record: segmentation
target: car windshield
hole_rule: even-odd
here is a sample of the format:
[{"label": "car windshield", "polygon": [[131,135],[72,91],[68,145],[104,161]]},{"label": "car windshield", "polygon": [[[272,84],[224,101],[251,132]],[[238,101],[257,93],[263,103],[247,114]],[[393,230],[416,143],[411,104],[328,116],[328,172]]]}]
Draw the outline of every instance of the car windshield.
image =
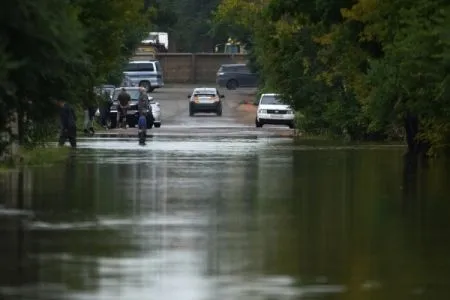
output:
[{"label": "car windshield", "polygon": [[[139,98],[139,91],[138,89],[134,89],[132,90],[126,90],[126,91],[130,96],[132,100],[137,101]],[[114,92],[113,99],[115,101],[117,101],[118,95],[120,94],[121,90],[117,90]]]},{"label": "car windshield", "polygon": [[278,96],[268,95],[264,95],[266,96],[263,96],[260,102],[260,104],[269,105],[283,104],[280,101]]},{"label": "car windshield", "polygon": [[112,95],[114,91],[114,88],[104,88],[103,91],[106,92],[110,95]]}]

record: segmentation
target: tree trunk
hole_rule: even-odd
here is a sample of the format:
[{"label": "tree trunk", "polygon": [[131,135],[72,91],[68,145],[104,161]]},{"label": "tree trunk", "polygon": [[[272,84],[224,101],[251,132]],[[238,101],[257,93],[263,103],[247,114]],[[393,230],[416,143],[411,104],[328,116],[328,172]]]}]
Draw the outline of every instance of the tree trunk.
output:
[{"label": "tree trunk", "polygon": [[419,140],[417,138],[419,131],[419,119],[417,115],[412,114],[408,112],[405,117],[404,122],[406,137],[408,148],[408,153],[416,155],[426,155],[426,154],[430,147],[429,143],[425,141]]},{"label": "tree trunk", "polygon": [[23,145],[24,141],[25,133],[26,129],[25,128],[24,115],[24,111],[22,105],[19,104],[19,106],[17,110],[17,116],[16,114],[17,122],[17,140],[19,145]]}]

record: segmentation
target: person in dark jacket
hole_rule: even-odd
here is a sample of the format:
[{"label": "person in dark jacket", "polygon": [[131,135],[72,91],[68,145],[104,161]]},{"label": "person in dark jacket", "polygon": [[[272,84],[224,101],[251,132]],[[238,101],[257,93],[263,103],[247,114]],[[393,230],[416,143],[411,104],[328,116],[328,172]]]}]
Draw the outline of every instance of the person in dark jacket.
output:
[{"label": "person in dark jacket", "polygon": [[122,88],[121,92],[119,93],[118,98],[119,104],[117,108],[117,127],[118,125],[118,128],[121,123],[124,128],[126,124],[126,119],[129,102],[131,101],[131,96],[127,93],[125,88]]},{"label": "person in dark jacket", "polygon": [[106,129],[109,129],[110,119],[110,111],[112,104],[111,96],[110,95],[107,91],[103,91],[101,95],[99,97],[99,101],[100,121],[101,125]]},{"label": "person in dark jacket", "polygon": [[63,146],[68,138],[72,148],[76,148],[76,115],[73,109],[69,104],[62,100],[55,101],[60,108],[60,117],[61,129],[59,139],[59,146]]},{"label": "person in dark jacket", "polygon": [[152,108],[150,104],[149,106],[150,103],[146,88],[142,87],[139,90],[140,94],[139,95],[138,104],[139,116],[144,116],[146,119],[147,125],[151,124],[154,120],[153,117]]},{"label": "person in dark jacket", "polygon": [[85,101],[83,101],[84,113],[84,133],[87,135],[93,135],[94,133],[93,122],[96,110],[97,109],[95,105],[91,103],[85,98]]}]

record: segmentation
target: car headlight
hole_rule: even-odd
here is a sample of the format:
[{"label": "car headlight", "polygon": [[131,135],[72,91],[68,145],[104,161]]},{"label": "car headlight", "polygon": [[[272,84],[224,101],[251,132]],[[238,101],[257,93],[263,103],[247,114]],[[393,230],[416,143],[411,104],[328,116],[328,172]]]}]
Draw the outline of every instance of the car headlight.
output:
[{"label": "car headlight", "polygon": [[257,112],[261,114],[266,114],[267,112],[267,110],[263,109],[261,109]]},{"label": "car headlight", "polygon": [[287,114],[291,115],[292,113],[293,115],[293,111],[291,110],[287,110]]}]

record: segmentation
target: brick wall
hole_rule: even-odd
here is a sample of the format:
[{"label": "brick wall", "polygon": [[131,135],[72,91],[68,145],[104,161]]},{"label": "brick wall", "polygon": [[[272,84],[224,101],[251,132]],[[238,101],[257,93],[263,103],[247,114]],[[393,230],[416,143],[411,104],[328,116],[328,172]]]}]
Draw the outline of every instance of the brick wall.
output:
[{"label": "brick wall", "polygon": [[[157,58],[161,63],[165,83],[210,83],[215,82],[216,74],[221,64],[240,63],[246,63],[246,56],[242,54],[229,55],[231,54],[213,53],[158,53]],[[136,56],[132,59],[149,59],[149,56]]]}]

